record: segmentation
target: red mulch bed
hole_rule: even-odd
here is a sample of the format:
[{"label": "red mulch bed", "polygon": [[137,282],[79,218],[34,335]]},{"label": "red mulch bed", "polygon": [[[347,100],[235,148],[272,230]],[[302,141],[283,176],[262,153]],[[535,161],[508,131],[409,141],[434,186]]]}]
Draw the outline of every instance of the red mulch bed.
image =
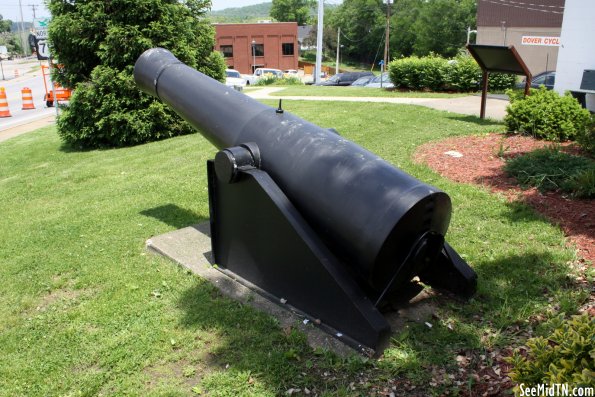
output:
[{"label": "red mulch bed", "polygon": [[[513,135],[491,134],[485,136],[463,137],[452,138],[437,142],[431,142],[418,148],[414,158],[416,162],[424,163],[442,175],[457,182],[474,184],[483,186],[494,192],[502,194],[509,200],[524,202],[553,222],[559,225],[578,250],[580,264],[578,268],[586,269],[590,263],[595,267],[595,200],[587,200],[573,199],[559,192],[540,193],[536,188],[522,190],[513,178],[507,177],[503,170],[505,159],[527,153],[551,144],[530,137]],[[500,395],[514,386],[506,375],[509,369],[502,357],[510,355],[510,349],[505,351],[492,352],[496,358],[494,367],[483,365],[473,365],[469,372],[478,378],[472,392],[463,391],[462,395],[478,395],[491,396]],[[595,306],[593,296],[579,311],[585,311],[595,317]],[[575,154],[581,151],[575,146],[564,143],[562,150]],[[445,153],[451,151],[459,152],[463,157],[454,157]],[[474,357],[472,351],[469,357]],[[489,371],[499,371],[493,374]]]},{"label": "red mulch bed", "polygon": [[[415,154],[416,161],[425,163],[442,175],[457,182],[477,184],[487,187],[492,191],[502,193],[511,201],[519,200],[528,204],[553,222],[559,225],[578,250],[582,261],[589,261],[595,265],[595,200],[572,199],[558,192],[541,193],[535,188],[524,190],[520,189],[514,178],[507,177],[503,170],[505,160],[498,155],[508,158],[520,155],[551,144],[552,143],[536,140],[530,137],[514,135],[490,134],[486,136],[461,137],[451,138],[437,142],[431,142],[420,147]],[[574,153],[580,151],[576,146],[565,144],[562,150]],[[457,158],[444,153],[450,151],[460,152],[463,156]]]}]

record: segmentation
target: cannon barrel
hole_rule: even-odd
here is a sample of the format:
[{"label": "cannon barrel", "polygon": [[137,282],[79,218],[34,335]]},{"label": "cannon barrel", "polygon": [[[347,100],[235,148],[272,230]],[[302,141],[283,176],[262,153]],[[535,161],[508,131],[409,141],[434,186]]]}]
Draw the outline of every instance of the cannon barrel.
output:
[{"label": "cannon barrel", "polygon": [[[134,78],[141,90],[163,101],[220,149],[254,142],[260,151],[261,159],[260,168],[268,173],[334,254],[349,266],[371,291],[381,292],[398,268],[400,281],[407,281],[441,251],[451,216],[451,202],[447,194],[410,176],[377,156],[333,132],[315,125],[287,112],[282,112],[256,101],[185,65],[166,49],[157,48],[148,50],[139,57],[134,67]],[[434,241],[425,261],[407,261],[411,249],[422,238]]]}]

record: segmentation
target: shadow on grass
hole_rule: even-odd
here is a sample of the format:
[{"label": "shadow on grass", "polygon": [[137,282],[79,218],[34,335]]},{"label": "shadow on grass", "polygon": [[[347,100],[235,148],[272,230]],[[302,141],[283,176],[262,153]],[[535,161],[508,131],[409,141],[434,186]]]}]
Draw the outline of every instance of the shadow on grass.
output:
[{"label": "shadow on grass", "polygon": [[453,113],[445,113],[444,118],[462,122],[471,123],[482,126],[488,126],[501,127],[503,124],[503,122],[497,120],[489,119],[482,119],[476,116],[470,115],[464,115]]},{"label": "shadow on grass", "polygon": [[141,211],[140,214],[146,216],[154,218],[178,229],[185,227],[205,221],[205,219],[196,213],[192,211],[182,208],[174,204],[167,204],[152,208]]},{"label": "shadow on grass", "polygon": [[316,387],[317,391],[325,390],[333,395],[340,390],[348,390],[348,385],[364,371],[371,384],[382,386],[386,380],[398,375],[415,379],[423,389],[423,369],[430,365],[439,365],[456,371],[457,365],[454,359],[459,351],[489,349],[493,344],[506,345],[515,341],[518,328],[529,327],[535,319],[549,310],[570,312],[576,308],[580,286],[568,276],[569,270],[564,257],[547,252],[534,252],[526,254],[515,254],[498,258],[486,258],[473,261],[479,276],[479,288],[477,296],[471,302],[463,302],[448,296],[438,294],[431,299],[437,307],[441,307],[447,311],[438,315],[455,317],[460,324],[452,329],[433,318],[434,327],[428,328],[421,322],[408,330],[400,329],[381,362],[367,362],[356,359],[341,359],[331,354],[322,354],[309,348],[304,335],[288,328],[280,329],[277,321],[267,315],[228,299],[223,299],[220,293],[204,280],[184,292],[177,305],[184,313],[179,323],[186,328],[218,333],[217,344],[210,347],[209,353],[217,359],[209,363],[211,373],[203,383],[206,388],[228,388],[231,393],[242,383],[241,376],[247,373],[256,374],[264,390],[279,395],[292,388]]},{"label": "shadow on grass", "polygon": [[478,293],[475,299],[479,304],[477,308],[479,313],[487,319],[497,328],[504,328],[515,324],[524,323],[533,316],[543,315],[549,309],[567,313],[576,311],[579,305],[577,294],[584,288],[570,274],[572,269],[565,263],[568,259],[563,255],[557,256],[547,251],[515,255],[493,259],[486,259],[476,262],[475,268],[478,274]]}]

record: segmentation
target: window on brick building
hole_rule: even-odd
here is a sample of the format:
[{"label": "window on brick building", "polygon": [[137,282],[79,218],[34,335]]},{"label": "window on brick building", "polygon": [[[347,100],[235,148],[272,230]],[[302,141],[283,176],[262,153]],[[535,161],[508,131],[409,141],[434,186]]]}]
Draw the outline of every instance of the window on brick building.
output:
[{"label": "window on brick building", "polygon": [[294,55],[294,43],[283,43],[282,46],[282,54],[285,56],[290,56]]},{"label": "window on brick building", "polygon": [[232,58],[233,56],[233,46],[231,45],[221,45],[220,48],[220,50],[225,58]]},{"label": "window on brick building", "polygon": [[262,44],[254,44],[253,46],[254,56],[264,56],[264,45]]}]

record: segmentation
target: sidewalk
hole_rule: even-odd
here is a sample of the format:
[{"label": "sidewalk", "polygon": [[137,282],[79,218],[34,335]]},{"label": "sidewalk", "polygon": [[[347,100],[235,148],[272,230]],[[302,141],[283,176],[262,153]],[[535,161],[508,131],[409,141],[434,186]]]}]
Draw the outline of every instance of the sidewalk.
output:
[{"label": "sidewalk", "polygon": [[[481,97],[473,95],[455,98],[398,98],[376,97],[327,97],[305,96],[276,96],[275,93],[284,89],[286,87],[266,87],[256,91],[247,92],[247,95],[255,99],[274,99],[329,101],[360,102],[407,104],[423,106],[454,113],[471,115],[479,117],[481,101]],[[486,106],[486,118],[502,121],[506,113],[506,107],[509,103],[507,100],[488,98]]]}]

